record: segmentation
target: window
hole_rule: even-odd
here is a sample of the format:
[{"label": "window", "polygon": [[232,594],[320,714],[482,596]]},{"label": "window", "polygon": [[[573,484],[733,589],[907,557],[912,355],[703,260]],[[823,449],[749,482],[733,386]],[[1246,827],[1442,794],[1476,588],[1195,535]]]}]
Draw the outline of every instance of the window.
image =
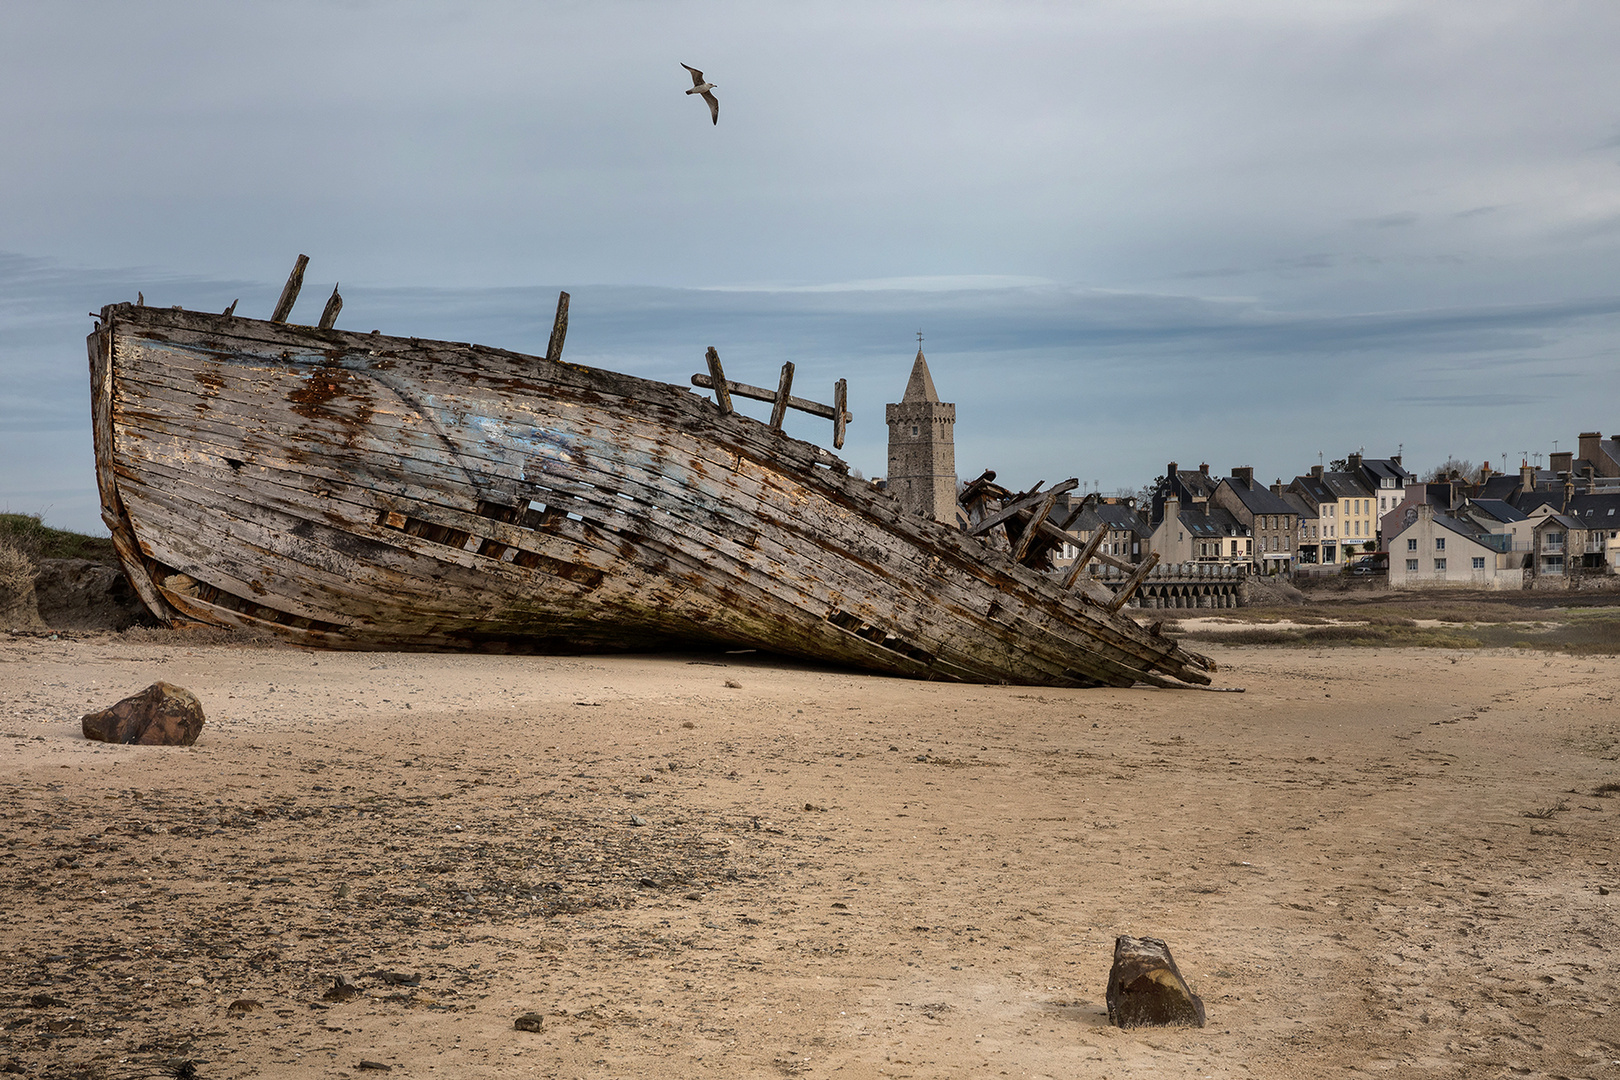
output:
[{"label": "window", "polygon": [[[1253,555],[1253,543],[1252,539],[1245,539],[1245,555]],[[1235,547],[1235,540],[1234,545]]]},{"label": "window", "polygon": [[1472,562],[1472,569],[1478,571],[1485,569],[1485,561],[1484,557],[1473,557]]},{"label": "window", "polygon": [[1445,551],[1445,537],[1437,537],[1435,541],[1435,551]]},{"label": "window", "polygon": [[1406,569],[1408,573],[1417,573],[1419,568],[1419,559],[1406,559]]},{"label": "window", "polygon": [[911,434],[914,438],[919,435],[919,425],[912,425],[911,430]]},{"label": "window", "polygon": [[1409,538],[1407,542],[1407,551],[1416,551],[1418,548],[1418,542],[1417,538]]},{"label": "window", "polygon": [[1446,570],[1446,558],[1436,558],[1434,561],[1434,570],[1438,573],[1444,573]]}]

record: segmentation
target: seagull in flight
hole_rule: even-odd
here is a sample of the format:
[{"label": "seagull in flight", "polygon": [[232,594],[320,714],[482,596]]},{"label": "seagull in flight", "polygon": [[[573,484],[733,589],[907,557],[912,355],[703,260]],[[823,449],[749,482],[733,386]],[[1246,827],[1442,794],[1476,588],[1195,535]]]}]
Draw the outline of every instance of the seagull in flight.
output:
[{"label": "seagull in flight", "polygon": [[694,87],[686,91],[686,95],[700,94],[707,103],[710,109],[714,124],[717,125],[719,106],[716,98],[711,91],[716,88],[715,84],[710,83],[705,80],[703,72],[683,63],[680,65],[692,74]]}]

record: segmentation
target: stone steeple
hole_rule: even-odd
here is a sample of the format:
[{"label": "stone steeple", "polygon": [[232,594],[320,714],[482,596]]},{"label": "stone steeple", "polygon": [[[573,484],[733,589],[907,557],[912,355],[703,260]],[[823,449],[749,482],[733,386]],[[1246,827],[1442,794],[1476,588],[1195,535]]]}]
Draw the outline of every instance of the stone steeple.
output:
[{"label": "stone steeple", "polygon": [[954,456],[955,404],[941,402],[920,346],[901,403],[886,405],[889,440],[887,490],[899,498],[907,510],[951,524],[956,521],[956,480]]}]

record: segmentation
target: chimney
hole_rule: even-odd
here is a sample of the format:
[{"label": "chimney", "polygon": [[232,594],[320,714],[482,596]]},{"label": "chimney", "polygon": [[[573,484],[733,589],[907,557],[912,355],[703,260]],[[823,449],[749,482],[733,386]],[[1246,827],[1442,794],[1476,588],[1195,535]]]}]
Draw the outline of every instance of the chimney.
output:
[{"label": "chimney", "polygon": [[1282,496],[1283,486],[1279,478],[1278,477],[1270,487],[1271,492],[1280,498]]},{"label": "chimney", "polygon": [[1363,459],[1363,455],[1358,452],[1348,455],[1349,472],[1359,472]]},{"label": "chimney", "polygon": [[1200,471],[1203,476],[1208,476],[1210,467],[1207,462],[1200,465]]},{"label": "chimney", "polygon": [[1534,483],[1535,469],[1526,462],[1521,462],[1520,475],[1520,490],[1524,493],[1529,493],[1534,491]]},{"label": "chimney", "polygon": [[1311,467],[1310,474],[1313,478],[1319,480],[1322,478],[1324,470],[1323,466],[1319,464],[1319,465]]},{"label": "chimney", "polygon": [[1234,467],[1231,472],[1232,478],[1237,481],[1241,482],[1246,487],[1252,490],[1254,486],[1253,473],[1253,468],[1249,466]]},{"label": "chimney", "polygon": [[1402,466],[1402,455],[1398,454],[1391,457],[1389,460],[1397,466]]},{"label": "chimney", "polygon": [[1178,473],[1178,466],[1176,462],[1172,461],[1166,465],[1166,478],[1173,481]]},{"label": "chimney", "polygon": [[1568,471],[1564,471],[1560,475],[1563,486],[1563,498],[1560,513],[1567,513],[1574,490],[1573,474]]},{"label": "chimney", "polygon": [[1549,456],[1549,469],[1555,473],[1568,473],[1572,467],[1573,452],[1562,451],[1554,453]]},{"label": "chimney", "polygon": [[1597,432],[1588,432],[1579,434],[1578,449],[1579,457],[1591,463],[1600,461],[1602,436]]}]

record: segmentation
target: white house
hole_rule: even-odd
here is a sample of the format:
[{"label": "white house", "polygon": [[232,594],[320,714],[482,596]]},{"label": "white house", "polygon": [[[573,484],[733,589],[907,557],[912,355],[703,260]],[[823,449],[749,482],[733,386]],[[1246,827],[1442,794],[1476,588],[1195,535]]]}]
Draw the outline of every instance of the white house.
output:
[{"label": "white house", "polygon": [[1476,538],[1478,530],[1475,526],[1439,512],[1426,503],[1417,506],[1414,520],[1397,527],[1401,530],[1388,538],[1389,563],[1388,584],[1392,587],[1451,585],[1485,588],[1521,588],[1525,577],[1512,552],[1502,552]]}]

